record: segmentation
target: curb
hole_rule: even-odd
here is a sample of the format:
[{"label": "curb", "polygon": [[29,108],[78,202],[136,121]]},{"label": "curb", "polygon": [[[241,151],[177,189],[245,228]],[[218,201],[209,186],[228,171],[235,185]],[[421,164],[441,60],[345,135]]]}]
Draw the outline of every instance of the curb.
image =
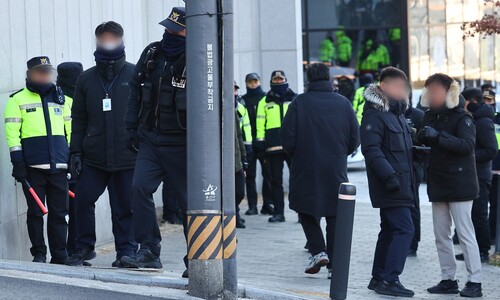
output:
[{"label": "curb", "polygon": [[[60,265],[40,264],[29,262],[18,261],[0,260],[0,269],[20,271],[41,274],[45,274],[73,278],[134,285],[159,287],[183,290],[187,290],[188,284],[188,280],[183,278],[176,278],[165,276],[165,273],[159,273],[135,271],[129,271],[117,269],[96,268],[88,267],[72,267]],[[249,286],[245,284],[238,284],[238,296],[241,298],[267,300],[305,300],[308,298],[278,292],[274,292]]]}]

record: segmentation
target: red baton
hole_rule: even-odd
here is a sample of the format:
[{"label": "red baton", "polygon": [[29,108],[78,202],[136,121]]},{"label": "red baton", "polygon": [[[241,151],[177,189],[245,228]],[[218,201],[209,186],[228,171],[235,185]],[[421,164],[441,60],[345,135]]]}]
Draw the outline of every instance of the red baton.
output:
[{"label": "red baton", "polygon": [[42,211],[44,215],[48,213],[48,211],[38,196],[35,191],[27,180],[25,180],[24,183],[26,187],[29,191],[35,200]]},{"label": "red baton", "polygon": [[68,190],[68,194],[71,198],[75,198],[75,193],[70,190]]}]

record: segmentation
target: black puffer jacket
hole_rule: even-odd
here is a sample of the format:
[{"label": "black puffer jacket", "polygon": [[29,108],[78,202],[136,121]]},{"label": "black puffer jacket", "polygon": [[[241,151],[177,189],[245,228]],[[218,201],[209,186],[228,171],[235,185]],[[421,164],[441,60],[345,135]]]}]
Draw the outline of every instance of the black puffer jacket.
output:
[{"label": "black puffer jacket", "polygon": [[[478,194],[478,183],[476,171],[476,163],[474,154],[476,135],[476,129],[472,115],[464,110],[463,105],[459,100],[459,93],[460,87],[455,81],[451,86],[446,101],[446,107],[438,110],[427,110],[421,127],[429,126],[437,130],[440,134],[437,143],[432,143],[419,139],[419,144],[426,144],[431,147],[428,170],[427,171],[427,187],[429,198],[431,202],[446,202],[469,201],[477,198]],[[424,107],[428,107],[427,91],[424,89],[421,102]]]},{"label": "black puffer jacket", "polygon": [[[360,132],[362,153],[365,157],[370,196],[373,207],[377,208],[398,207],[414,207],[415,195],[413,164],[413,151],[412,132],[404,116],[404,110],[396,111],[390,108],[389,102],[378,86],[370,85],[366,90],[364,96],[366,100]],[[399,185],[399,190],[394,192],[386,191],[385,186],[386,180],[394,174],[398,177]]]},{"label": "black puffer jacket", "polygon": [[481,180],[492,181],[492,160],[497,156],[498,148],[493,119],[494,119],[494,113],[490,106],[484,103],[483,103],[477,111],[473,112],[473,116],[476,124],[476,138],[475,155],[477,167],[477,171],[478,179]]},{"label": "black puffer jacket", "polygon": [[[135,67],[124,58],[109,65],[100,63],[81,74],[76,85],[72,110],[72,135],[70,147],[72,153],[83,153],[83,163],[93,167],[110,172],[131,169],[135,166],[136,155],[127,148],[128,139],[124,119],[130,94],[129,83]],[[111,111],[103,111],[103,100],[106,96],[102,83],[108,88],[113,80],[114,80],[108,95],[112,102]]]}]

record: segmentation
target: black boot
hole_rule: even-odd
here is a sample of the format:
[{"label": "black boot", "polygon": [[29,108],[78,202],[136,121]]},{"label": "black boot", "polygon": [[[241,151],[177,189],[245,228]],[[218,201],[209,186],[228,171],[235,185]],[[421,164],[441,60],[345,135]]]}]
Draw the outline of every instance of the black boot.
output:
[{"label": "black boot", "polygon": [[141,249],[133,256],[123,256],[120,261],[120,267],[127,268],[142,268],[161,269],[162,267],[161,261],[159,255],[155,255],[148,249]]},{"label": "black boot", "polygon": [[385,281],[381,281],[375,288],[375,292],[379,293],[379,294],[392,296],[399,297],[412,297],[414,296],[414,292],[410,290],[405,288],[399,281],[392,282],[392,283]]},{"label": "black boot", "polygon": [[87,248],[82,248],[73,253],[73,255],[67,259],[65,264],[69,266],[83,266],[85,261],[87,261],[95,258],[96,254],[94,250]]},{"label": "black boot", "polygon": [[428,292],[432,294],[456,294],[460,293],[460,291],[458,287],[458,281],[456,280],[442,280],[441,282],[436,285],[432,287],[427,289]]},{"label": "black boot", "polygon": [[35,255],[32,261],[32,262],[39,263],[46,263],[46,256],[41,254],[36,254],[38,255]]},{"label": "black boot", "polygon": [[274,213],[274,207],[271,205],[264,205],[261,210],[261,214],[268,215],[273,215]]},{"label": "black boot", "polygon": [[479,283],[467,282],[465,286],[460,293],[460,296],[465,297],[475,298],[483,296],[482,291],[481,283]]},{"label": "black boot", "polygon": [[370,290],[371,290],[375,291],[376,287],[380,284],[381,280],[376,279],[378,278],[372,277],[370,281],[368,286],[366,287]]}]

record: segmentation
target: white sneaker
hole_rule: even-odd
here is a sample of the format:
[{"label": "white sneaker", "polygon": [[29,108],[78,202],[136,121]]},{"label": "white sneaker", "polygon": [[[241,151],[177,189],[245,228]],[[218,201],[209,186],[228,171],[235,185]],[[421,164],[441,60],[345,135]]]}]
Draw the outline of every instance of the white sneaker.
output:
[{"label": "white sneaker", "polygon": [[329,263],[329,259],[327,254],[324,251],[310,258],[310,262],[308,266],[305,270],[305,273],[310,274],[315,274],[319,272],[321,268],[321,267],[325,266]]}]

